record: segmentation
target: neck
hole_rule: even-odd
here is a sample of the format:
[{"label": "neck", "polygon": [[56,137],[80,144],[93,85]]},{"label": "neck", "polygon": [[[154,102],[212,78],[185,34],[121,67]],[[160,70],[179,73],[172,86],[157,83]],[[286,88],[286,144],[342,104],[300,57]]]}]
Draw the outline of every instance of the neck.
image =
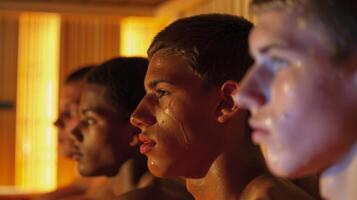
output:
[{"label": "neck", "polygon": [[264,161],[259,149],[259,148],[251,143],[249,134],[245,133],[240,134],[234,133],[230,139],[225,144],[226,148],[224,148],[221,154],[217,157],[204,177],[197,179],[186,179],[187,188],[195,198],[197,200],[230,200],[239,199],[240,195],[249,182],[253,180],[256,177],[262,174],[268,173],[265,167]]},{"label": "neck", "polygon": [[351,149],[342,160],[332,166],[323,172],[320,178],[320,188],[321,194],[324,198],[333,200],[342,199],[357,199],[357,191],[354,189],[357,184],[357,142],[351,147]]},{"label": "neck", "polygon": [[134,158],[128,160],[121,165],[116,176],[110,178],[111,182],[112,182],[113,190],[115,194],[115,196],[119,196],[119,195],[130,191],[139,187],[142,181],[143,177],[147,178],[147,175],[145,175],[149,172],[147,170],[145,158],[144,159],[142,155],[138,157],[134,156]]}]

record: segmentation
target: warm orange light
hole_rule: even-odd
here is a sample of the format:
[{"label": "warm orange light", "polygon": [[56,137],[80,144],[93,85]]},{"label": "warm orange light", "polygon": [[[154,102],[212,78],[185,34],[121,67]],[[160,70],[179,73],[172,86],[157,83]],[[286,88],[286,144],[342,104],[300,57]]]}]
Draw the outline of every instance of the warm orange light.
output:
[{"label": "warm orange light", "polygon": [[132,17],[128,17],[121,20],[120,25],[120,56],[138,56],[147,57],[146,52],[155,35],[159,32],[161,28],[161,24],[158,20],[154,18]]},{"label": "warm orange light", "polygon": [[55,188],[57,183],[57,148],[56,131],[52,125],[54,120],[57,115],[57,108],[59,73],[59,48],[60,26],[60,16],[55,14],[35,13],[25,13],[20,16],[19,27],[18,73],[17,92],[16,125],[16,185],[28,189],[36,191],[47,191]]}]

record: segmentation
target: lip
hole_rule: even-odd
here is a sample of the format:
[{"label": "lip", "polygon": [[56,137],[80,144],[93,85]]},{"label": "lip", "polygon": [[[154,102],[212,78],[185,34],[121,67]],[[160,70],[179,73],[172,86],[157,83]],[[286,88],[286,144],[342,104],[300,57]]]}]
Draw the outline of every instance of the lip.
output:
[{"label": "lip", "polygon": [[146,136],[142,134],[139,134],[139,140],[142,144],[140,146],[140,152],[141,154],[145,154],[152,150],[153,148],[156,144],[157,143],[153,140],[152,140]]},{"label": "lip", "polygon": [[82,157],[82,154],[77,152],[75,152],[74,154],[73,152],[72,159],[76,161],[80,161]]},{"label": "lip", "polygon": [[76,161],[80,161],[82,159],[83,155],[78,148],[79,147],[74,148],[77,150],[74,150],[72,155],[71,158]]},{"label": "lip", "polygon": [[264,127],[260,125],[260,124],[253,120],[251,120],[250,119],[249,124],[253,130],[252,135],[252,139],[255,144],[260,144],[264,143],[269,135],[269,130]]}]

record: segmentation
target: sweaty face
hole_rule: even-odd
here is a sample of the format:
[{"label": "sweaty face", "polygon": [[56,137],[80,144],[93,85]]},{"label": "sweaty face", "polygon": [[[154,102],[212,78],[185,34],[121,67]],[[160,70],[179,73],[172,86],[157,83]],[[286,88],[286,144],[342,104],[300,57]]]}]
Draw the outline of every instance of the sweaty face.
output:
[{"label": "sweaty face", "polygon": [[78,122],[79,117],[78,114],[78,109],[82,84],[79,80],[75,82],[71,82],[64,85],[60,98],[59,103],[60,104],[59,109],[59,116],[54,125],[58,128],[58,139],[59,151],[61,155],[71,159],[75,151],[74,140],[70,137],[70,133]]},{"label": "sweaty face", "polygon": [[321,26],[317,21],[307,21],[292,11],[268,11],[260,13],[257,24],[250,36],[250,49],[256,63],[242,82],[238,100],[240,105],[249,109],[252,115],[250,124],[254,130],[253,139],[256,143],[261,144],[266,151],[266,159],[269,167],[277,175],[288,177],[297,177],[319,172],[341,159],[346,152],[356,142],[357,124],[357,93],[356,64],[348,61],[338,64],[331,59],[331,47]]},{"label": "sweaty face", "polygon": [[80,121],[74,134],[79,151],[74,158],[78,161],[78,168],[80,173],[85,176],[96,176],[100,175],[111,176],[115,175],[118,171],[120,166],[129,158],[131,151],[133,151],[129,145],[133,132],[134,127],[130,125],[129,120],[124,120],[116,109],[106,102],[104,98],[107,89],[103,86],[93,84],[89,84],[84,87],[81,97],[80,106]]},{"label": "sweaty face", "polygon": [[179,176],[188,177],[200,177],[205,174],[222,146],[222,138],[217,130],[218,123],[215,119],[216,114],[215,109],[218,103],[217,92],[217,88],[208,88],[203,85],[202,79],[195,74],[190,70],[186,61],[180,55],[165,55],[159,51],[151,58],[145,80],[145,86],[147,93],[142,100],[132,115],[131,123],[141,129],[139,140],[143,143],[140,148],[141,153],[145,154],[148,158],[148,167],[153,174],[160,177],[175,177]]}]

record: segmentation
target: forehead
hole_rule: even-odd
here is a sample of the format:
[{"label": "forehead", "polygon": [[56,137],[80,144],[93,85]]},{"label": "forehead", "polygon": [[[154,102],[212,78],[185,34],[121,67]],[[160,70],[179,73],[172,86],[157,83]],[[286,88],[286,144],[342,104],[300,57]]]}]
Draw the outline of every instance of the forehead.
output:
[{"label": "forehead", "polygon": [[168,81],[173,84],[177,84],[186,82],[197,81],[201,82],[202,80],[191,68],[186,58],[182,55],[169,53],[164,53],[159,51],[154,54],[150,60],[147,72],[145,78],[145,87],[149,87],[153,81]]},{"label": "forehead", "polygon": [[64,108],[69,106],[69,104],[79,104],[80,96],[82,87],[82,83],[79,81],[77,82],[73,82],[65,84],[62,89],[60,97],[60,107]]},{"label": "forehead", "polygon": [[303,52],[307,50],[310,50],[312,46],[327,46],[327,34],[323,30],[322,25],[319,21],[311,19],[306,16],[301,12],[296,11],[289,9],[284,10],[266,10],[258,13],[257,18],[257,23],[255,27],[251,32],[249,41],[252,52],[253,51],[261,49],[272,44],[284,45],[285,47],[293,49],[297,51],[300,50]]},{"label": "forehead", "polygon": [[80,101],[80,106],[81,108],[94,107],[110,107],[110,105],[105,99],[106,92],[106,88],[104,86],[93,84],[85,84],[82,91]]}]

